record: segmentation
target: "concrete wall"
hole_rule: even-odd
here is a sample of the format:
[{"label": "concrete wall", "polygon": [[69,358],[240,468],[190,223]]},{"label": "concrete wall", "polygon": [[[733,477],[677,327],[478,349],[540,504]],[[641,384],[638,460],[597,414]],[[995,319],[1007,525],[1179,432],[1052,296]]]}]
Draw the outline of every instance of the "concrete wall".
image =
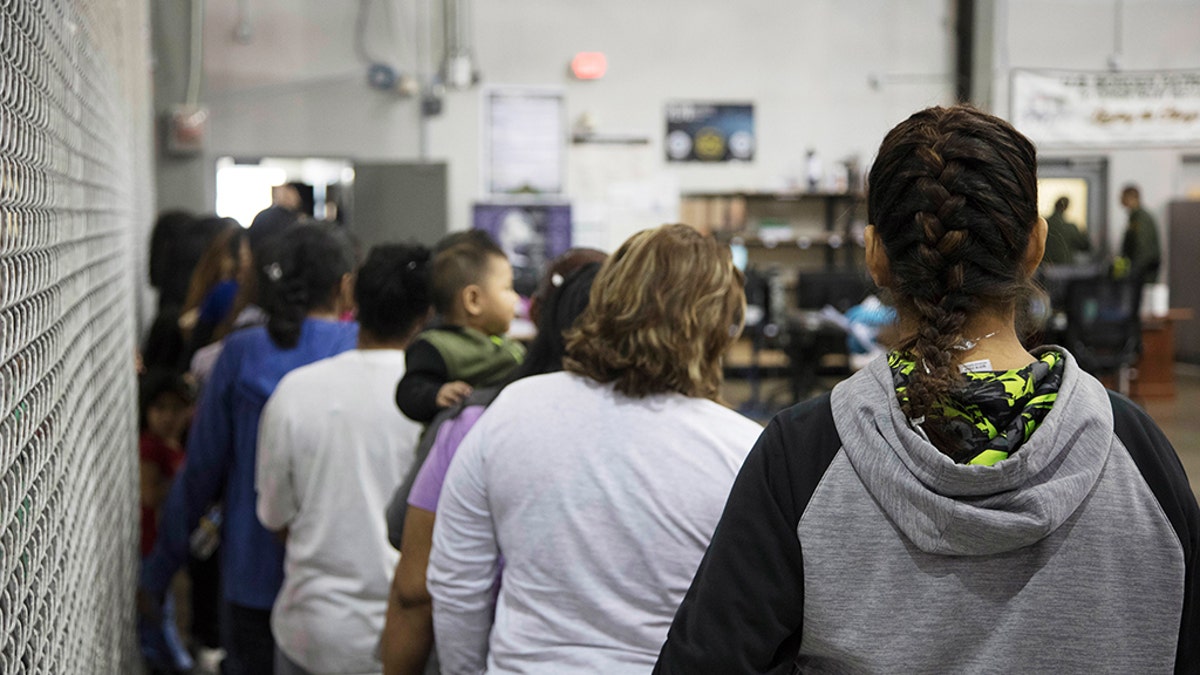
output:
[{"label": "concrete wall", "polygon": [[[1189,0],[983,0],[976,18],[980,36],[976,76],[976,101],[1003,117],[1009,114],[1009,85],[1012,68],[1105,70],[1116,64],[1123,70],[1161,70],[1200,69],[1200,2]],[[1119,202],[1121,186],[1131,182],[1141,185],[1143,202],[1164,228],[1168,201],[1186,196],[1190,174],[1183,160],[1200,152],[1200,138],[1192,146],[1131,148],[1038,148],[1043,157],[1105,156],[1109,163],[1109,244],[1118,251],[1127,218]]]},{"label": "concrete wall", "polygon": [[[757,159],[745,165],[661,166],[685,190],[770,189],[799,173],[805,147],[816,147],[828,164],[855,153],[867,164],[884,131],[912,110],[952,99],[953,11],[950,0],[810,0],[805,2],[693,0],[611,0],[601,3],[534,0],[474,1],[475,50],[485,85],[559,86],[566,95],[568,122],[586,112],[598,122],[598,131],[638,133],[651,139],[653,157],[662,157],[663,106],[670,99],[752,100],[756,105]],[[212,209],[214,160],[219,155],[323,156],[408,161],[421,157],[422,138],[416,101],[369,89],[352,41],[359,2],[316,0],[209,0],[206,17],[204,101],[212,111],[207,149],[198,159],[161,159],[158,168],[159,205]],[[1007,116],[1009,76],[1013,68],[1106,69],[1115,60],[1124,70],[1200,68],[1200,3],[1193,0],[979,0],[977,11],[975,99],[984,107]],[[429,121],[426,139],[429,159],[448,162],[450,228],[467,227],[470,201],[480,197],[481,96],[479,88],[447,94],[443,114]],[[1142,184],[1145,204],[1162,219],[1166,202],[1185,193],[1190,180],[1183,159],[1200,147],[1043,149],[1044,156],[1102,155],[1109,159],[1109,236],[1114,245],[1125,227],[1118,190],[1126,181]],[[410,72],[436,64],[439,48],[436,0],[375,0],[368,3],[367,46],[374,56]],[[157,108],[182,99],[187,68],[187,3],[154,3]],[[576,82],[567,77],[568,59],[580,50],[602,50],[609,56],[609,74],[599,82]],[[235,39],[242,7],[248,8],[249,41]]]},{"label": "concrete wall", "polygon": [[[749,100],[755,103],[758,149],[755,161],[744,165],[667,166],[683,190],[767,189],[800,172],[805,147],[817,148],[827,165],[855,153],[867,164],[885,131],[913,110],[952,99],[953,22],[949,0],[889,0],[778,2],[774,0],[657,0],[609,0],[599,3],[536,0],[474,1],[475,51],[485,84],[556,86],[565,92],[569,122],[586,112],[597,120],[599,132],[629,132],[650,137],[655,157],[663,157],[664,105],[670,99]],[[211,162],[219,155],[330,156],[383,160],[413,160],[421,154],[417,103],[369,89],[352,43],[358,2],[319,0],[248,0],[252,37],[245,45],[234,39],[240,13],[238,0],[209,0],[206,19],[204,100],[212,112],[207,149],[202,157],[159,165],[159,206],[212,204]],[[444,112],[428,124],[428,158],[448,162],[451,228],[467,227],[470,202],[480,196],[481,94],[475,89],[447,94]],[[375,55],[403,68],[415,69],[438,44],[417,27],[436,14],[438,3],[431,0],[380,0],[369,3],[368,46]],[[186,60],[186,15],[155,2],[160,106],[183,90],[178,77]],[[566,75],[570,57],[586,49],[606,52],[610,71],[601,82],[575,82]],[[176,80],[167,92],[163,80]]]}]

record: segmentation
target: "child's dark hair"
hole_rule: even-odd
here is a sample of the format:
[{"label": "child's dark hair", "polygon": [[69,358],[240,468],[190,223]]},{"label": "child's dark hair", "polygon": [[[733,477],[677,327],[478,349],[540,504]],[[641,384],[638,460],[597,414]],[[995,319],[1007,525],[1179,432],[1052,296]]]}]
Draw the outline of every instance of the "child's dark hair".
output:
[{"label": "child's dark hair", "polygon": [[385,244],[373,247],[357,275],[354,295],[358,310],[358,320],[363,330],[380,340],[392,340],[402,338],[411,332],[414,326],[427,316],[431,303],[428,281],[429,250],[422,246],[415,245]]},{"label": "child's dark hair", "polygon": [[947,108],[935,107],[918,112],[891,130],[884,140],[869,175],[868,218],[885,249],[890,267],[890,295],[914,325],[895,347],[917,361],[908,386],[905,413],[911,418],[926,417],[931,439],[937,442],[940,425],[932,416],[935,403],[956,388],[960,380],[957,345],[976,336],[962,334],[969,317],[978,311],[1012,311],[1032,288],[1023,265],[1031,235],[1037,221],[1036,151],[1032,143],[1005,121],[966,105]]},{"label": "child's dark hair", "polygon": [[445,315],[451,311],[460,292],[469,285],[479,283],[487,271],[487,266],[492,256],[507,259],[502,249],[487,237],[472,236],[449,246],[434,256],[431,271],[430,284],[434,306],[438,313]]},{"label": "child's dark hair", "polygon": [[466,243],[472,243],[487,247],[497,245],[490,235],[485,230],[475,229],[471,229],[453,232],[444,236],[435,243],[433,250],[433,257],[448,249],[459,244]]},{"label": "child's dark hair", "polygon": [[156,368],[149,368],[139,379],[139,430],[145,430],[147,423],[147,413],[150,408],[161,403],[164,397],[171,396],[178,398],[180,402],[186,405],[192,404],[196,398],[192,388],[179,372],[166,368]]},{"label": "child's dark hair", "polygon": [[530,347],[524,360],[509,380],[514,381],[520,378],[562,370],[565,351],[565,332],[573,326],[576,319],[587,307],[592,285],[602,265],[598,262],[589,262],[551,282],[550,288],[542,302],[537,328],[537,335]]},{"label": "child's dark hair", "polygon": [[267,327],[270,337],[279,347],[287,349],[295,347],[298,342],[303,321],[311,311],[331,306],[343,275],[353,272],[353,257],[346,244],[324,225],[298,225],[287,230],[264,246],[262,260],[257,260],[260,301],[269,317]]}]

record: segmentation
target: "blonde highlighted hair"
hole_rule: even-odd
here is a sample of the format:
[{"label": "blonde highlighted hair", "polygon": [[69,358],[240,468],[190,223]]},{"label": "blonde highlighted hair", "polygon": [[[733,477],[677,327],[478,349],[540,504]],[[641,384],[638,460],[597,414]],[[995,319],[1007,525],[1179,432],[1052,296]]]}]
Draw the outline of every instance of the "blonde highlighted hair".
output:
[{"label": "blonde highlighted hair", "polygon": [[687,225],[673,224],[637,233],[628,239],[604,264],[592,286],[588,307],[566,334],[565,369],[604,383],[614,382],[617,391],[633,398],[659,393],[676,392],[692,397],[718,400],[722,377],[722,356],[741,331],[745,311],[744,278],[733,263],[729,249]]}]

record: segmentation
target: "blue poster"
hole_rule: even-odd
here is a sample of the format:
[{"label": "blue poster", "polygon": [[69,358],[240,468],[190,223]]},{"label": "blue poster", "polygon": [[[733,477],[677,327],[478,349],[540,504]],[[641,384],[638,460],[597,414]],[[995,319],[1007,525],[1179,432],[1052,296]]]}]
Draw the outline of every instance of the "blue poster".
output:
[{"label": "blue poster", "polygon": [[667,161],[673,162],[724,162],[753,160],[756,143],[755,139],[753,105],[748,103],[738,104],[694,102],[669,102],[666,109],[667,123],[665,147]]}]

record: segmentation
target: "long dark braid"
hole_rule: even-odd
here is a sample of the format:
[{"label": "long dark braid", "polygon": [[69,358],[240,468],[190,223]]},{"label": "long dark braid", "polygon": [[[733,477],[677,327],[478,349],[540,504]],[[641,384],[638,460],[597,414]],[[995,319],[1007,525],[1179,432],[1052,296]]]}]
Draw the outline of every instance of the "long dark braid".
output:
[{"label": "long dark braid", "polygon": [[[889,258],[894,300],[915,322],[914,329],[902,336],[896,348],[911,355],[917,364],[909,382],[904,412],[911,418],[931,417],[936,403],[960,383],[957,344],[975,337],[962,334],[969,318],[980,309],[1010,311],[1031,286],[1021,271],[1029,238],[1037,219],[1036,152],[1033,144],[1005,121],[967,106],[929,108],[917,113],[893,129],[884,139],[869,177],[868,216]],[[938,420],[929,419],[936,444]]]},{"label": "long dark braid", "polygon": [[354,269],[353,254],[345,240],[335,235],[335,231],[328,226],[312,224],[294,226],[262,244],[258,280],[261,305],[268,315],[267,330],[275,344],[284,349],[292,349],[298,344],[304,319],[311,311],[331,305],[343,276]]}]

